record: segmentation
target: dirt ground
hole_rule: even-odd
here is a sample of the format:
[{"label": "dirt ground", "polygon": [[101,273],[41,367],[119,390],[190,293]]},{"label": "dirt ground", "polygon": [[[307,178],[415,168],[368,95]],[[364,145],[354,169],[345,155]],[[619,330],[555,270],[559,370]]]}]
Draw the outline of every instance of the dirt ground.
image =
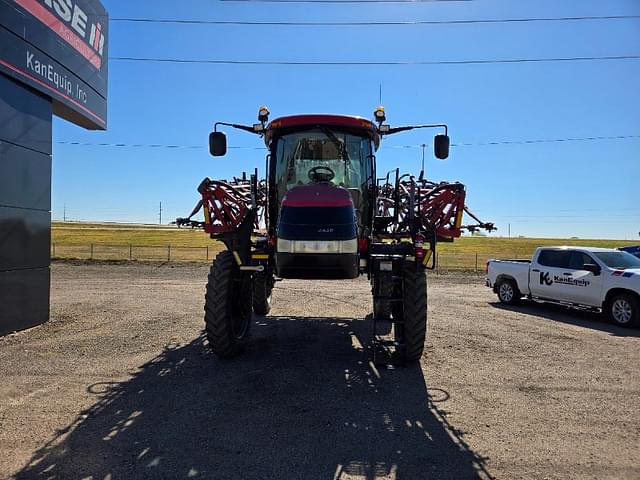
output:
[{"label": "dirt ground", "polygon": [[286,479],[640,478],[640,330],[623,330],[603,322],[597,315],[529,304],[507,309],[498,305],[480,277],[429,277],[429,329],[425,355],[419,367],[377,370],[368,363],[366,347],[371,324],[363,319],[371,309],[367,280],[333,282],[281,281],[276,286],[272,316],[254,319],[252,338],[243,357],[220,362],[208,352],[201,337],[203,289],[207,268],[193,265],[85,265],[55,264],[52,273],[52,320],[43,326],[0,339],[0,478],[105,479],[165,478]]}]

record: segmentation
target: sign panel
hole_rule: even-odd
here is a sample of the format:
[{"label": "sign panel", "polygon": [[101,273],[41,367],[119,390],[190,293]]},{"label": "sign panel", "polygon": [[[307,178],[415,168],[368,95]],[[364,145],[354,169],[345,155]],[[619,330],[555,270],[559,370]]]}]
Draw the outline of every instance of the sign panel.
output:
[{"label": "sign panel", "polygon": [[53,99],[53,110],[55,114],[72,122],[90,129],[105,129],[107,121],[108,26],[108,14],[98,0],[0,0],[0,71],[32,87]]}]

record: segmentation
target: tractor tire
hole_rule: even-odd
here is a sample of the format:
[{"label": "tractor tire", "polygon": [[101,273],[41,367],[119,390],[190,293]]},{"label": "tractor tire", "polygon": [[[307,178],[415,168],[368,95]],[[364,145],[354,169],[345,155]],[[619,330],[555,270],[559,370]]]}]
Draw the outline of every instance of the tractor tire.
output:
[{"label": "tractor tire", "polygon": [[634,295],[626,293],[619,293],[613,295],[607,303],[607,310],[609,318],[614,325],[626,328],[636,326],[640,320],[640,299]]},{"label": "tractor tire", "polygon": [[274,285],[274,278],[272,274],[264,272],[256,272],[253,277],[253,311],[258,315],[265,315],[269,314],[271,308],[272,292]]},{"label": "tractor tire", "polygon": [[231,252],[222,250],[216,257],[211,267],[206,288],[205,301],[205,331],[209,347],[215,355],[221,358],[232,357],[240,351],[244,340],[248,335],[252,319],[252,290],[250,274],[240,271]]},{"label": "tractor tire", "polygon": [[426,339],[427,321],[427,279],[425,270],[417,270],[412,262],[407,262],[403,269],[403,303],[394,309],[394,316],[397,320],[401,317],[404,323],[394,325],[396,332],[396,340],[403,342],[405,346],[405,360],[409,363],[418,362],[422,356]]},{"label": "tractor tire", "polygon": [[373,311],[374,316],[379,319],[387,320],[391,318],[391,305],[388,301],[382,300],[374,300],[374,304]]},{"label": "tractor tire", "polygon": [[[373,313],[376,318],[386,320],[390,319],[392,312],[391,303],[387,300],[374,300],[373,309]],[[379,275],[374,279],[373,292],[384,296],[391,296],[392,292],[392,286],[390,280]]]}]

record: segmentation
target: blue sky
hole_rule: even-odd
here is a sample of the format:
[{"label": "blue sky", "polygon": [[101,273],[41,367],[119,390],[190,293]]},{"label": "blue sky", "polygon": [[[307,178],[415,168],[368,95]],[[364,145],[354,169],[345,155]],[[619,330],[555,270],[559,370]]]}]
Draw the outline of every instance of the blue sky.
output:
[{"label": "blue sky", "polygon": [[[207,154],[207,136],[215,120],[253,124],[259,105],[269,105],[273,118],[284,114],[324,112],[372,116],[382,84],[382,101],[391,125],[447,122],[453,144],[626,135],[640,136],[640,60],[474,65],[318,66],[167,64],[111,61],[109,67],[109,116],[107,132],[88,132],[61,119],[54,120],[53,193],[52,219],[61,219],[66,205],[67,219],[157,223],[159,201],[163,203],[163,223],[188,213],[198,199],[196,187],[203,177],[226,178],[257,166],[263,171],[265,151],[259,138],[239,131],[227,131],[229,144],[234,147],[226,157],[214,159]],[[193,26],[112,22],[110,26],[110,56],[258,60],[376,61],[451,60],[640,55],[640,19],[498,24],[362,27]],[[453,146],[448,161],[437,161],[428,149],[426,175],[433,180],[461,181],[467,185],[467,204],[483,218],[498,224],[499,233],[526,236],[636,239],[640,230],[640,138],[631,139],[506,145]],[[220,2],[215,0],[151,1],[103,0],[111,17],[279,21],[398,21],[617,15],[640,15],[638,0],[593,1],[589,0],[495,1],[384,4],[292,4]],[[419,170],[422,143],[432,144],[432,132],[420,130],[388,137],[378,153],[379,169]],[[199,147],[178,149],[80,146],[61,142],[148,144],[170,144]]]}]

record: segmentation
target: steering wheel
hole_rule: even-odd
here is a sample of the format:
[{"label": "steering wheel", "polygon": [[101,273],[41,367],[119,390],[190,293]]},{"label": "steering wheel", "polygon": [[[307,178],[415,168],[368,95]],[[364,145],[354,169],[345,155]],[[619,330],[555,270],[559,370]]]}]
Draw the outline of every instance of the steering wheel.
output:
[{"label": "steering wheel", "polygon": [[308,172],[308,176],[311,181],[315,183],[322,182],[326,181],[327,182],[332,180],[335,176],[335,172],[331,168],[324,166],[317,166],[312,168]]}]

